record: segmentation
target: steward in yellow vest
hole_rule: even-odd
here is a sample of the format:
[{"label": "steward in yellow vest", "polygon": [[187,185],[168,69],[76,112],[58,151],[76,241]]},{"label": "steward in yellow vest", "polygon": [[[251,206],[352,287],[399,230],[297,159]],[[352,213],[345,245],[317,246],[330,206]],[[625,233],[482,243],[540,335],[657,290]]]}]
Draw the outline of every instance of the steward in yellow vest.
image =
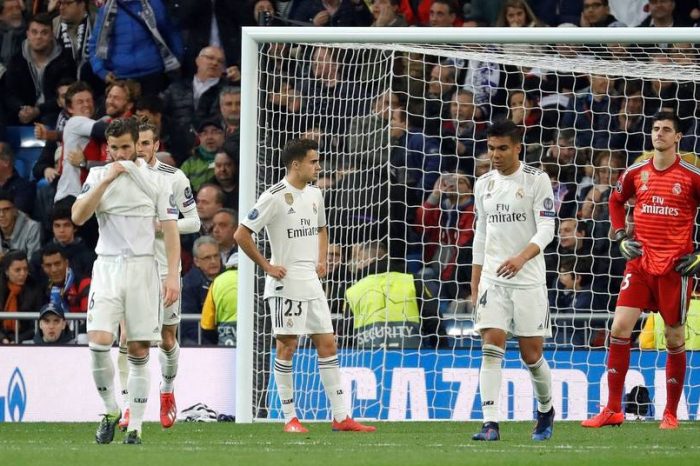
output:
[{"label": "steward in yellow vest", "polygon": [[231,255],[226,264],[227,270],[216,277],[210,286],[202,309],[201,326],[204,331],[203,339],[205,343],[217,344],[223,346],[236,346],[237,312],[238,284],[238,257],[236,253]]}]

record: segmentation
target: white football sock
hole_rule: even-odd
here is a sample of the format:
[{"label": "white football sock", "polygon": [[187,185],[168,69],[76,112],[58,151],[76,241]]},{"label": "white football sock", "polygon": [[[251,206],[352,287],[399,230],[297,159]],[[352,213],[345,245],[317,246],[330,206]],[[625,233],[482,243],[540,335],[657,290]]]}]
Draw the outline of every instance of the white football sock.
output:
[{"label": "white football sock", "polygon": [[498,422],[499,416],[499,405],[502,374],[502,362],[505,352],[505,350],[497,346],[489,344],[485,344],[482,348],[482,363],[479,375],[479,384],[484,422]]},{"label": "white football sock", "polygon": [[330,403],[334,419],[338,422],[344,421],[348,415],[345,405],[338,359],[336,355],[325,358],[318,357],[319,371],[326,395]]},{"label": "white football sock", "polygon": [[551,371],[548,362],[542,357],[535,363],[527,366],[529,370],[534,392],[538,403],[538,411],[544,413],[548,413],[552,406]]},{"label": "white football sock", "polygon": [[161,347],[159,353],[159,359],[162,377],[160,388],[161,393],[169,393],[173,392],[174,386],[174,380],[177,374],[180,348],[178,343],[176,342],[174,346],[168,352]]},{"label": "white football sock", "polygon": [[119,408],[116,402],[114,390],[114,365],[111,357],[110,350],[111,346],[107,345],[100,345],[93,343],[89,343],[91,359],[92,374],[98,393],[103,401],[105,409],[105,413],[110,414],[118,413]]},{"label": "white football sock", "polygon": [[126,410],[129,405],[129,400],[127,384],[128,386],[128,376],[129,372],[127,356],[127,346],[120,346],[117,360],[117,364],[121,389],[121,394],[123,401],[123,403]]},{"label": "white football sock", "polygon": [[140,432],[147,403],[150,386],[150,375],[148,365],[149,355],[142,357],[128,356],[129,373],[128,384],[130,415],[128,429],[129,431],[136,430]]},{"label": "white football sock", "polygon": [[287,422],[296,417],[294,398],[292,366],[292,361],[287,361],[275,358],[274,367],[274,372],[278,393],[281,403],[282,409],[285,419]]}]

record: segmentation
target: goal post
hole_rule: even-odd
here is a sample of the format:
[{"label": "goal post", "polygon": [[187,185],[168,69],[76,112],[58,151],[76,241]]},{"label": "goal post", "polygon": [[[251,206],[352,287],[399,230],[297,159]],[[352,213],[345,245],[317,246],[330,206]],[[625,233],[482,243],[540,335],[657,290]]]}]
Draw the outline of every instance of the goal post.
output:
[{"label": "goal post", "polygon": [[[608,47],[588,44],[676,44],[697,42],[700,34],[696,28],[350,28],[244,27],[242,35],[242,86],[240,138],[240,216],[246,215],[259,195],[283,172],[278,165],[278,156],[261,134],[269,120],[261,120],[261,83],[275,77],[275,71],[263,70],[260,65],[264,47],[270,44],[293,44],[302,50],[290,60],[299,60],[297,74],[288,77],[300,86],[308,85],[301,73],[311,65],[309,57],[315,47],[324,46],[345,57],[348,66],[357,66],[356,79],[368,91],[356,100],[336,104],[368,108],[376,103],[384,91],[395,92],[391,83],[388,89],[382,89],[383,72],[393,73],[396,57],[414,54],[448,61],[452,64],[473,60],[568,75],[591,73],[618,77],[626,82],[638,79],[657,80],[667,79],[695,84],[700,81],[700,65],[693,63],[658,62],[650,66],[647,61],[631,56],[618,56]],[[399,420],[409,405],[413,418],[469,419],[473,408],[462,404],[474,402],[465,387],[472,386],[479,358],[470,354],[471,348],[423,350],[365,349],[354,345],[346,358],[354,363],[355,373],[345,372],[348,398],[363,406],[360,416]],[[238,315],[236,365],[236,420],[241,423],[252,422],[262,417],[279,415],[279,409],[271,405],[277,401],[273,393],[264,393],[269,384],[260,382],[261,373],[267,381],[271,375],[264,361],[270,354],[255,354],[261,340],[273,338],[256,327],[263,316],[259,284],[260,276],[251,260],[242,253],[239,259]],[[415,236],[416,220],[406,218],[404,228],[412,234],[398,238],[389,233],[394,221],[390,214],[397,201],[387,194],[394,186],[393,161],[382,160],[377,179],[366,179],[359,185],[348,185],[346,202],[366,200],[379,213],[370,216],[373,220],[362,220],[355,212],[348,235],[357,242],[365,236],[356,232],[367,221],[381,231],[377,240],[403,242],[408,251],[415,245],[421,252],[421,257],[400,258],[412,260],[412,274],[422,270],[424,249],[428,241],[425,232]],[[362,138],[373,140],[378,154],[383,150],[391,151],[395,146],[391,139],[389,122],[384,126],[358,126],[344,109],[343,122],[339,123],[347,133],[352,129],[360,132],[354,135],[360,142],[338,151],[338,159],[366,150]],[[319,395],[318,380],[314,379],[309,385],[295,388],[313,393],[314,400],[301,400],[304,418],[316,419],[327,416],[326,407],[313,404],[326,402]],[[567,366],[555,377],[571,377],[558,385],[558,396],[572,395],[574,385],[582,381],[575,368]],[[552,47],[565,45],[582,46],[589,52],[574,56],[545,54],[534,44]],[[398,202],[401,208],[415,209],[427,198],[431,187],[426,185],[415,199],[404,191]],[[583,348],[570,351],[588,351],[586,360],[600,368],[604,362],[601,351]],[[639,355],[633,358],[633,366],[653,362],[658,365],[659,357]],[[392,376],[377,375],[366,367],[379,364],[393,370]],[[353,59],[367,60],[367,54],[376,52],[378,61],[371,70]],[[698,415],[698,387],[694,387],[692,408],[686,413],[691,419]],[[421,176],[429,174],[436,180],[443,171],[440,165],[429,169],[423,166]],[[303,365],[307,375],[316,370],[312,356],[304,356]],[[570,419],[587,415],[593,400],[588,400],[585,411],[569,410]],[[411,390],[428,390],[426,412],[420,407],[424,399],[413,394]],[[382,383],[389,381],[400,387],[385,396]],[[440,369],[440,379],[421,379],[421,373],[436,371]],[[273,136],[277,138],[298,136],[300,130],[294,129]],[[394,109],[393,104],[387,103],[377,111],[368,111],[367,116]],[[488,92],[484,108],[500,106]],[[590,151],[609,148],[590,142]],[[416,152],[424,153],[428,144],[424,139]],[[535,145],[544,145],[541,131],[534,141]],[[516,409],[525,412],[532,406],[529,401]],[[636,381],[644,381],[644,376],[637,372],[631,376]],[[275,114],[275,118],[299,118],[295,115]],[[387,191],[369,192],[370,184]],[[604,380],[596,373],[601,395]],[[345,175],[346,179],[353,176],[364,176],[364,169],[357,169],[358,175]],[[397,91],[411,98],[411,89]],[[452,323],[457,333],[460,323],[456,318]],[[513,371],[512,383],[518,386],[517,374]],[[375,377],[375,386],[362,385]],[[440,114],[438,125],[444,126],[444,114]],[[446,113],[448,104],[441,101],[441,109]],[[348,166],[333,166],[348,173]],[[345,95],[354,97],[357,93],[350,89]],[[541,101],[543,97],[542,89],[536,89]],[[589,141],[594,141],[596,133],[594,128]],[[338,219],[348,214],[340,209]],[[572,107],[574,121],[578,111]],[[352,80],[347,78],[347,86],[352,87]],[[304,97],[286,95],[287,99]],[[348,278],[344,286],[353,284]],[[454,365],[445,363],[450,357]],[[449,310],[440,308],[441,315]],[[357,244],[342,244],[349,248]],[[325,117],[314,113],[313,118]],[[372,399],[372,390],[378,391]],[[455,83],[458,88],[465,83]],[[407,261],[405,271],[410,268]]]}]

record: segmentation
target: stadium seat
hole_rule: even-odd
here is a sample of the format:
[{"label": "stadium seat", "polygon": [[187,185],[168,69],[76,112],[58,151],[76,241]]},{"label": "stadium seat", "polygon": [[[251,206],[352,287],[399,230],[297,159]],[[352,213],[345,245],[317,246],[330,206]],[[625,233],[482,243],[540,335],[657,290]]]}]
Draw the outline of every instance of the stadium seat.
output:
[{"label": "stadium seat", "polygon": [[39,140],[34,136],[34,126],[8,126],[6,129],[6,139],[12,148],[15,154],[15,168],[21,176],[27,179],[32,179],[32,169],[37,159],[38,159],[45,144],[45,141]]}]

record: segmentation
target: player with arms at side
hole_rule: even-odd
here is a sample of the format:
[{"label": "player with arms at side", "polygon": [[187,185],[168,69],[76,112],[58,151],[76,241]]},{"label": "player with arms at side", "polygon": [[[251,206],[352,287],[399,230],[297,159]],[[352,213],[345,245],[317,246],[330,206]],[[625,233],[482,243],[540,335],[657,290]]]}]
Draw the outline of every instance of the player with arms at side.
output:
[{"label": "player with arms at side", "polygon": [[[307,433],[295,414],[292,361],[298,342],[298,335],[309,334],[317,350],[320,376],[333,413],[332,430],[370,432],[376,427],[359,424],[349,416],[345,406],[335,338],[325,293],[319,278],[325,276],[328,244],[328,235],[323,197],[319,187],[309,184],[317,180],[320,171],[318,145],[310,139],[287,141],[281,156],[288,173],[284,179],[263,193],[235,233],[235,238],[239,246],[266,274],[264,295],[271,313],[276,341],[276,357],[274,363],[274,373],[286,423],[283,431],[294,433]],[[256,247],[252,234],[260,231],[265,227],[271,246],[272,258],[269,262]]]},{"label": "player with arms at side", "polygon": [[[145,161],[149,167],[165,178],[172,190],[178,210],[184,216],[176,221],[179,234],[197,233],[201,227],[190,183],[182,171],[159,161],[156,156],[160,144],[157,127],[150,122],[141,122],[139,126],[139,139],[136,146],[137,155]],[[174,380],[177,374],[180,347],[176,338],[178,326],[180,322],[180,299],[164,310],[159,357],[162,378],[160,385],[160,423],[165,428],[170,428],[176,420],[177,411],[174,393]],[[156,222],[156,234],[155,253],[162,281],[167,277],[167,260],[165,244],[160,223]],[[126,389],[128,377],[126,357],[126,331],[120,334],[120,350],[118,364],[123,392],[129,393]],[[127,430],[130,412],[127,406],[119,425],[120,429]]]},{"label": "player with arms at side", "polygon": [[[128,336],[129,390],[131,415],[124,443],[141,444],[141,426],[150,388],[148,365],[150,343],[161,339],[160,331],[162,304],[170,306],[178,299],[180,286],[178,271],[180,253],[179,236],[177,230],[177,212],[170,187],[161,176],[137,160],[136,143],[138,139],[138,123],[134,118],[112,121],[106,131],[108,147],[113,164],[91,169],[80,194],[72,207],[72,220],[78,226],[83,224],[94,214],[98,217],[99,233],[88,308],[87,326],[93,376],[97,390],[105,405],[105,413],[96,433],[96,442],[102,444],[111,443],[121,414],[114,395],[114,366],[110,356],[110,349],[116,336],[120,321],[124,320]],[[160,221],[167,250],[168,270],[161,299],[161,285],[154,255],[155,230],[154,217]]]},{"label": "player with arms at side", "polygon": [[[618,298],[611,329],[607,374],[609,393],[607,404],[601,413],[582,422],[582,426],[596,428],[608,425],[621,425],[625,419],[621,404],[625,378],[629,367],[631,335],[643,309],[659,312],[664,320],[667,351],[666,368],[666,405],[660,425],[661,429],[678,429],[677,406],[682,395],[686,369],[684,323],[687,313],[692,286],[690,277],[700,271],[700,251],[693,252],[694,223],[700,198],[700,170],[681,159],[676,150],[682,135],[679,131],[679,120],[673,112],[659,112],[653,116],[652,139],[654,154],[652,158],[630,166],[620,178],[616,188],[609,201],[609,208],[611,225],[622,255],[628,260]],[[626,201],[636,196],[633,213],[634,223],[634,237],[629,237],[626,231]]]},{"label": "player with arms at side", "polygon": [[552,435],[554,415],[551,396],[551,370],[543,355],[543,338],[551,336],[543,251],[553,238],[555,216],[552,187],[548,176],[540,170],[523,164],[519,159],[521,148],[521,131],[511,120],[501,120],[493,123],[487,130],[487,144],[493,168],[477,180],[474,191],[477,216],[473,249],[472,288],[472,303],[475,309],[475,329],[480,331],[482,339],[482,359],[479,382],[484,422],[481,431],[473,436],[472,440],[491,441],[500,440],[499,421],[499,404],[502,374],[502,364],[507,338],[511,335],[517,337],[521,356],[529,371],[538,407],[537,422],[531,437],[536,441],[548,440]]}]

